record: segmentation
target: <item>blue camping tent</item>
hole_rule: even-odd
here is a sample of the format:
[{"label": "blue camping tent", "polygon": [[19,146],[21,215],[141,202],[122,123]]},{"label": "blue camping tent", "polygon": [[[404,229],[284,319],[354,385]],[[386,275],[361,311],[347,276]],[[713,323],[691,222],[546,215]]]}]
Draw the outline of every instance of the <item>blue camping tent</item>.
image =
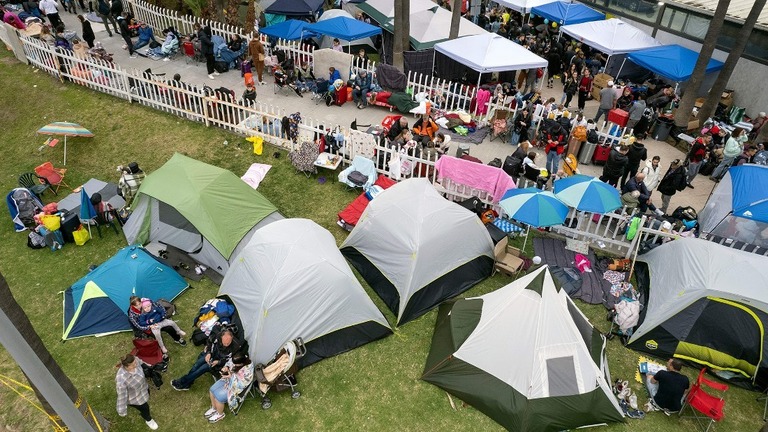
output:
[{"label": "blue camping tent", "polygon": [[267,14],[271,14],[291,16],[314,16],[321,11],[325,0],[277,0],[264,11]]},{"label": "blue camping tent", "polygon": [[306,31],[306,27],[310,24],[300,20],[290,19],[280,23],[261,28],[260,32],[271,37],[274,37],[286,40],[299,40],[308,37],[314,36],[313,32]]},{"label": "blue camping tent", "polygon": [[556,1],[554,2],[545,4],[531,8],[531,14],[543,17],[561,26],[565,25],[569,25],[606,19],[604,14],[579,3],[573,3],[570,1]]},{"label": "blue camping tent", "polygon": [[[650,48],[637,51],[628,54],[627,59],[657,74],[674,81],[681,82],[687,81],[692,75],[699,53],[678,45],[665,45],[663,46]],[[723,69],[724,63],[714,59],[710,59],[706,69],[706,74]]]},{"label": "blue camping tent", "polygon": [[374,36],[381,33],[381,28],[366,23],[358,20],[342,16],[325,20],[306,26],[306,30],[348,41],[356,40]]},{"label": "blue camping tent", "polygon": [[146,297],[155,300],[162,298],[171,301],[189,287],[188,283],[172,268],[160,262],[142,247],[134,245],[123,248],[115,255],[69,287],[64,294],[64,317],[63,336],[64,340],[88,336],[95,336],[131,330],[127,314],[130,296]]},{"label": "blue camping tent", "polygon": [[755,185],[765,184],[768,179],[768,168],[760,165],[743,165],[729,168],[732,185],[732,212],[736,216],[764,223],[768,223],[768,191]]}]

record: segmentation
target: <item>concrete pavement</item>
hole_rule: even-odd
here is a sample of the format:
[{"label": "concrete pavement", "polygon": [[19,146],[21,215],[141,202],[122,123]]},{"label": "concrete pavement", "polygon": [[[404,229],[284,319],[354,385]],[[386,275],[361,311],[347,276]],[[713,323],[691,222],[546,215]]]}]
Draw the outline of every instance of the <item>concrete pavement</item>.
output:
[{"label": "concrete pavement", "polygon": [[[121,49],[125,41],[118,35],[109,37],[102,23],[91,23],[97,39],[102,43],[107,51],[114,54],[114,60],[124,68],[142,70],[150,68],[154,74],[165,74],[166,79],[171,79],[174,74],[179,73],[183,81],[196,86],[226,87],[235,91],[239,96],[244,89],[244,83],[238,70],[232,71],[216,76],[213,81],[208,78],[205,63],[189,62],[182,54],[172,61],[156,61],[140,56],[130,58],[127,50]],[[326,126],[337,125],[347,128],[353,120],[357,119],[357,124],[379,124],[384,117],[390,114],[386,108],[371,106],[363,110],[358,109],[350,102],[341,107],[335,106],[327,107],[322,103],[316,104],[307,93],[302,99],[293,93],[284,92],[274,93],[271,76],[265,76],[266,85],[257,87],[259,102],[283,108],[288,112],[301,112],[304,118],[310,118]],[[695,189],[687,189],[675,195],[670,204],[669,212],[681,205],[690,205],[698,210],[702,209],[714,185],[707,177],[699,175],[693,182]],[[503,159],[514,151],[514,147],[499,140],[491,141],[487,138],[483,143],[471,146],[471,154],[486,163],[497,157]],[[664,173],[672,159],[684,159],[685,154],[664,142],[647,139],[642,142],[647,146],[649,159],[655,155],[660,156]],[[63,11],[60,16],[69,28],[81,35],[81,26],[75,15]],[[562,87],[557,79],[553,89],[543,88],[542,93],[544,100],[551,96],[559,101],[562,93]],[[602,166],[586,165],[579,165],[579,171],[585,174],[599,176],[602,171]],[[597,109],[598,101],[588,101],[585,108],[585,114],[587,118],[593,117]],[[533,149],[542,154],[537,158],[543,166],[544,157],[542,149]],[[158,40],[162,40],[161,29],[154,29]],[[660,197],[657,191],[654,196],[656,202],[660,204]],[[146,51],[146,47],[139,50],[142,54]]]}]

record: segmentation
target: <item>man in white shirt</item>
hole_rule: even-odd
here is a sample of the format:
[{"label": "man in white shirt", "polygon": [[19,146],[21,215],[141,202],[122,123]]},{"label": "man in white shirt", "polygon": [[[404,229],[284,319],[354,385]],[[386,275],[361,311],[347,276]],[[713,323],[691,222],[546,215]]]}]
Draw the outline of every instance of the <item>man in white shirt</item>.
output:
[{"label": "man in white shirt", "polygon": [[647,188],[650,192],[654,191],[660,182],[662,177],[660,166],[660,156],[654,156],[651,161],[646,161],[646,165],[641,172],[645,174],[645,178],[644,182]]},{"label": "man in white shirt", "polygon": [[63,24],[59,16],[58,11],[58,3],[54,0],[41,0],[39,3],[39,8],[46,16],[50,22],[53,29],[55,29],[59,24]]}]

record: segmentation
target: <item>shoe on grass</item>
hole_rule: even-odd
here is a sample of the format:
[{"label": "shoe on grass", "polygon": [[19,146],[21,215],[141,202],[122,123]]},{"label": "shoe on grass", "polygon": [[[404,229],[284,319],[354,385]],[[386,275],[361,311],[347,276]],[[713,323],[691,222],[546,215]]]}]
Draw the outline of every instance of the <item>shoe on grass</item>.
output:
[{"label": "shoe on grass", "polygon": [[209,417],[208,420],[211,423],[215,423],[221,420],[225,417],[225,414],[216,412],[216,413]]},{"label": "shoe on grass", "polygon": [[188,388],[181,387],[177,380],[172,380],[171,382],[171,386],[174,390],[179,391],[187,391],[190,389]]},{"label": "shoe on grass", "polygon": [[179,338],[181,339],[174,341],[178,344],[184,347],[187,346],[187,342],[183,338]]},{"label": "shoe on grass", "polygon": [[147,426],[152,430],[156,430],[158,429],[158,425],[154,419],[150,419],[152,420],[146,421]]},{"label": "shoe on grass", "polygon": [[217,411],[214,407],[210,407],[204,414],[205,418],[209,418],[215,414],[217,413]]}]

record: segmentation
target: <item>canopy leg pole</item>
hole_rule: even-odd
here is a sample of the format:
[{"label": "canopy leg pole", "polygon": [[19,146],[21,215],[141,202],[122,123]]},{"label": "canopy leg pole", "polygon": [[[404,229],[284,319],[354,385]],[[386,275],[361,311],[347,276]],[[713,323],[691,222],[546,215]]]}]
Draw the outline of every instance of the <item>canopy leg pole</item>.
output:
[{"label": "canopy leg pole", "polygon": [[618,80],[618,76],[619,77],[622,70],[626,61],[626,57],[625,57],[619,69],[618,73],[617,73],[615,78]]},{"label": "canopy leg pole", "polygon": [[530,225],[527,225],[526,232],[526,233],[522,250],[523,255],[525,252],[525,248],[527,244],[527,240],[529,235],[530,227]]},{"label": "canopy leg pole", "polygon": [[64,139],[64,158],[63,165],[66,165],[67,149],[67,137],[65,134]]},{"label": "canopy leg pole", "polygon": [[433,50],[433,54],[432,65],[431,72],[432,76],[434,76],[435,68],[435,64],[436,56],[434,48]]},{"label": "canopy leg pole", "polygon": [[[604,72],[607,73],[608,69],[608,65],[611,58],[611,55],[609,55],[606,60],[606,62],[604,68]],[[618,81],[618,76],[616,78]]]},{"label": "canopy leg pole", "polygon": [[542,77],[540,80],[539,86],[539,90],[542,90],[544,81],[548,80],[548,67],[545,67],[543,72]]},{"label": "canopy leg pole", "polygon": [[477,84],[477,88],[479,89],[481,80],[482,72],[480,72],[478,78]]}]

